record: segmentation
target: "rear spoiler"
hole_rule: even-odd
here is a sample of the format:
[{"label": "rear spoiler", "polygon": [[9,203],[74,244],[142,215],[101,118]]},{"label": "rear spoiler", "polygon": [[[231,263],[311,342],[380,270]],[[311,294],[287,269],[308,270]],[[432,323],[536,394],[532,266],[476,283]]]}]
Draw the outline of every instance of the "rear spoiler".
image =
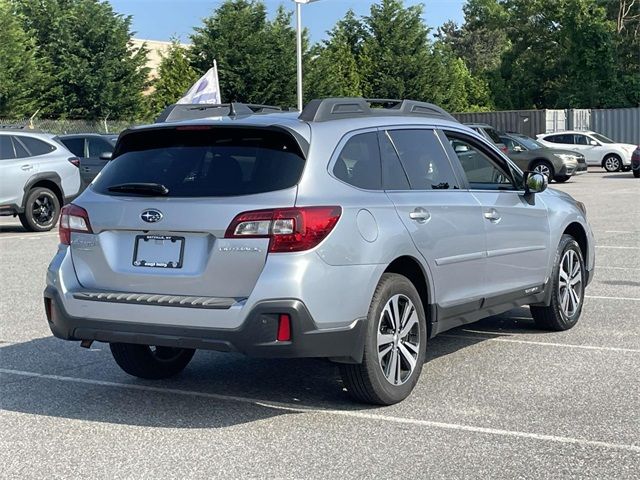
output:
[{"label": "rear spoiler", "polygon": [[256,114],[261,114],[283,112],[282,108],[275,106],[255,104],[248,104],[234,102],[222,104],[172,104],[164,109],[155,121],[155,123],[175,122],[179,121],[217,117],[223,117],[225,116],[239,118],[250,116]]}]

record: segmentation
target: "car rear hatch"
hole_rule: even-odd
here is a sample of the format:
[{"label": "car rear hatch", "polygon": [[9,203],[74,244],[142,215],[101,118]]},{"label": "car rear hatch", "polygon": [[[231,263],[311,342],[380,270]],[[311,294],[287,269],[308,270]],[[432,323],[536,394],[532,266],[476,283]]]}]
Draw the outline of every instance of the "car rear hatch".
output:
[{"label": "car rear hatch", "polygon": [[114,158],[80,199],[74,203],[86,211],[91,234],[71,230],[71,256],[79,282],[86,290],[95,291],[213,297],[241,299],[249,296],[263,268],[268,252],[270,238],[224,238],[228,227],[240,212],[294,206],[300,177],[305,163],[304,155],[295,137],[285,129],[274,127],[220,126],[175,126],[132,131],[123,135],[114,154]]}]

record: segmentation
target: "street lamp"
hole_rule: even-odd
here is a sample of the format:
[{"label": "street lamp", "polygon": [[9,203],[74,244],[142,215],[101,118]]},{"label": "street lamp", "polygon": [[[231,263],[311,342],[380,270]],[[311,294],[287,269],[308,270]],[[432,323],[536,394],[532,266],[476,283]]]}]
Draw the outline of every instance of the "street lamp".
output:
[{"label": "street lamp", "polygon": [[297,32],[296,37],[297,59],[297,98],[298,110],[302,112],[303,104],[303,83],[302,50],[302,21],[301,16],[302,4],[308,4],[319,0],[293,0],[296,4],[296,14]]}]

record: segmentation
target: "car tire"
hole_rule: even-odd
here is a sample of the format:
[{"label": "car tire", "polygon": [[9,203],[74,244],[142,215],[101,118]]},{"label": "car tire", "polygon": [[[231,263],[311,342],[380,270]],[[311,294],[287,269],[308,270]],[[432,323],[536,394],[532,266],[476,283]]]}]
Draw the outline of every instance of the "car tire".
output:
[{"label": "car tire", "polygon": [[405,277],[399,274],[385,273],[378,284],[371,302],[367,318],[365,345],[362,364],[340,364],[341,376],[349,394],[358,401],[380,405],[391,405],[402,401],[411,393],[419,378],[425,358],[427,335],[425,311],[420,297],[414,285]]},{"label": "car tire", "polygon": [[610,173],[616,172],[622,170],[622,160],[616,155],[612,154],[606,156],[603,160],[602,165],[605,170]]},{"label": "car tire", "polygon": [[572,236],[564,234],[562,237],[556,253],[553,273],[548,287],[552,289],[550,306],[531,306],[530,311],[537,326],[546,330],[561,331],[567,330],[575,326],[580,316],[584,300],[586,273],[583,257],[579,245]]},{"label": "car tire", "polygon": [[116,362],[123,371],[133,376],[146,379],[161,379],[174,376],[182,371],[189,364],[196,350],[192,349],[167,347],[153,347],[145,345],[130,344],[124,343],[111,343],[110,348],[113,356]]},{"label": "car tire", "polygon": [[548,183],[555,179],[555,175],[553,166],[548,162],[544,160],[537,160],[531,164],[531,170],[537,172],[545,174],[548,179]]},{"label": "car tire", "polygon": [[557,175],[554,177],[554,181],[558,183],[563,183],[569,180],[571,177],[567,175]]},{"label": "car tire", "polygon": [[27,193],[26,200],[24,204],[24,212],[19,215],[19,219],[24,228],[33,232],[43,232],[51,230],[57,223],[60,213],[60,201],[53,191],[47,188],[39,187],[31,190]]},{"label": "car tire", "polygon": [[640,169],[635,169],[637,170],[633,170],[633,176],[636,178],[640,178]]}]

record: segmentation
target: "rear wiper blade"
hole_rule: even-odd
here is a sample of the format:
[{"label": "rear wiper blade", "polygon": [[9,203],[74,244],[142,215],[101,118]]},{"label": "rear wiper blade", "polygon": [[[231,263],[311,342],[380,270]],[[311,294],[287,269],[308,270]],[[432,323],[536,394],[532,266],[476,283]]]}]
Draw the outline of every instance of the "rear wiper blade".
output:
[{"label": "rear wiper blade", "polygon": [[128,193],[153,196],[156,195],[166,195],[169,193],[169,189],[164,185],[157,183],[127,183],[110,186],[106,189],[111,192]]}]

